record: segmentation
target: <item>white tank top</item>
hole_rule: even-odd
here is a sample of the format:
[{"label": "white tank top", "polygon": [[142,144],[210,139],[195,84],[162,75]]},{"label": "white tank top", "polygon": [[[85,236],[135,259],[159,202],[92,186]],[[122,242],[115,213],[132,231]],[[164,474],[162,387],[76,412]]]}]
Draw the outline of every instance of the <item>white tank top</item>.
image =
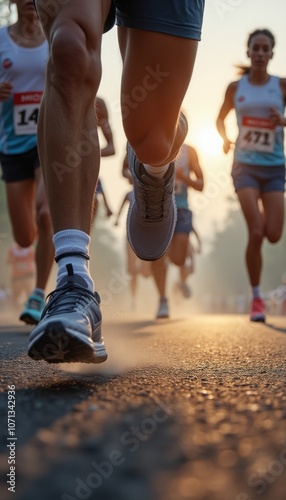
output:
[{"label": "white tank top", "polygon": [[245,164],[263,166],[280,166],[285,164],[285,158],[283,146],[284,140],[284,132],[281,126],[274,127],[270,120],[270,108],[275,108],[283,115],[285,107],[282,91],[281,91],[279,78],[275,76],[271,76],[268,82],[264,85],[259,86],[249,83],[248,76],[244,75],[238,83],[237,89],[234,98],[235,109],[237,117],[237,121],[239,132],[236,142],[234,154],[234,160]]},{"label": "white tank top", "polygon": [[0,103],[0,151],[5,154],[19,154],[28,151],[37,145],[37,122],[39,107],[45,83],[45,70],[48,53],[48,43],[46,41],[37,47],[31,48],[21,47],[15,43],[9,35],[7,26],[0,28],[0,81],[9,81],[13,84],[12,94],[7,100]]}]

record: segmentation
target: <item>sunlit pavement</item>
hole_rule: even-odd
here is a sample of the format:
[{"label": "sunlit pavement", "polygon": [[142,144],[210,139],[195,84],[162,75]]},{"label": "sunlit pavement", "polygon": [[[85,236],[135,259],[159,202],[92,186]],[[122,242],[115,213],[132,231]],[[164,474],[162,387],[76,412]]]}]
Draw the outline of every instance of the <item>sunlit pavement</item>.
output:
[{"label": "sunlit pavement", "polygon": [[[104,335],[109,355],[108,362],[98,366],[79,364],[54,367],[44,362],[34,362],[25,355],[30,327],[23,326],[9,314],[1,313],[0,339],[1,375],[1,444],[0,467],[2,476],[1,499],[11,498],[10,463],[14,452],[6,443],[14,443],[16,451],[15,465],[16,473],[14,498],[25,500],[77,499],[122,500],[178,500],[183,499],[206,500],[286,500],[286,317],[270,316],[265,324],[250,323],[246,316],[208,315],[157,321],[122,316],[105,322]],[[15,436],[8,441],[8,387],[15,386]],[[13,417],[9,425],[13,429]]]}]

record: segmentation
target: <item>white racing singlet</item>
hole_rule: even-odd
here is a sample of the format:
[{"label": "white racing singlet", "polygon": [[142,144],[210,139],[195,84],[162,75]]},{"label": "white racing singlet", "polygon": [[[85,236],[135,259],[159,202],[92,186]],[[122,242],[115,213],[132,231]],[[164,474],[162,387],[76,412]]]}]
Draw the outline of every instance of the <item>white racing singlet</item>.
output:
[{"label": "white racing singlet", "polygon": [[285,162],[285,158],[283,145],[284,139],[283,127],[279,126],[274,126],[270,119],[270,112],[271,108],[275,108],[283,115],[285,106],[282,92],[280,86],[279,78],[275,76],[271,76],[268,82],[263,85],[253,85],[249,83],[248,76],[244,75],[238,83],[237,89],[234,98],[235,109],[237,117],[237,121],[239,132],[236,142],[233,160],[250,165],[269,166],[282,166]]},{"label": "white racing singlet", "polygon": [[0,29],[0,82],[11,82],[13,86],[11,96],[6,100],[0,103],[0,151],[5,154],[20,154],[30,150],[37,145],[37,124],[39,108],[43,92],[45,81],[45,70],[48,53],[48,45],[46,41],[37,47],[30,48],[22,47],[16,44],[9,35],[7,26]]}]

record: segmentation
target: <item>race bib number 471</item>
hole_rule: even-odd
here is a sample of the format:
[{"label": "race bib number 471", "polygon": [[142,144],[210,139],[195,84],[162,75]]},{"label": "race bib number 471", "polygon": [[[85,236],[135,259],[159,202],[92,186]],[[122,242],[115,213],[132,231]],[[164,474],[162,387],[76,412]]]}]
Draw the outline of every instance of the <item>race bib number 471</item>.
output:
[{"label": "race bib number 471", "polygon": [[25,92],[21,93],[14,93],[14,133],[17,135],[33,135],[37,133],[37,126],[39,109],[42,97],[43,92]]},{"label": "race bib number 471", "polygon": [[253,117],[243,117],[242,119],[241,128],[239,136],[238,146],[242,149],[251,151],[264,152],[271,152],[274,150],[275,132],[275,126],[270,119],[261,118]]}]

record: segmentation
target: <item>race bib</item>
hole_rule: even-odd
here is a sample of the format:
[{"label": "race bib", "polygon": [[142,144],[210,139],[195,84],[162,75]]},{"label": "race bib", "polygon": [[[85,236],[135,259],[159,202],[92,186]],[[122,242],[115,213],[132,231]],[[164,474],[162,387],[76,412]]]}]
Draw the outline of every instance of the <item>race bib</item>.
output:
[{"label": "race bib", "polygon": [[37,131],[38,114],[43,92],[25,92],[21,93],[14,93],[14,131],[15,135],[35,135]]},{"label": "race bib", "polygon": [[273,152],[274,148],[275,134],[275,126],[270,119],[263,118],[249,117],[243,117],[242,120],[238,143],[238,147],[242,149],[251,151],[260,152]]}]

